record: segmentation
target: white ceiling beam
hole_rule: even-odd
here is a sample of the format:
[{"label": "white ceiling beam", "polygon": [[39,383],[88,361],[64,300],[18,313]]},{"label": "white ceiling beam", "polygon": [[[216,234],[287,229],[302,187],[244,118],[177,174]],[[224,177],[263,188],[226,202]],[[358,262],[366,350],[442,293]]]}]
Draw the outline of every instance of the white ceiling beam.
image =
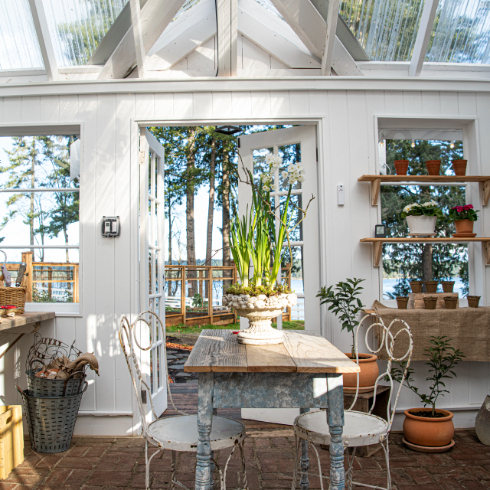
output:
[{"label": "white ceiling beam", "polygon": [[[253,16],[242,9],[239,10],[239,32],[248,39],[290,68],[298,69],[309,68],[320,68],[320,63],[311,56],[308,55],[282,36],[269,28],[268,16],[273,14],[266,9],[258,6],[264,11],[260,17]],[[259,22],[258,18],[262,21]]]},{"label": "white ceiling beam", "polygon": [[144,46],[142,31],[141,19],[140,12],[140,0],[129,0],[130,5],[132,28],[133,37],[134,41],[134,45],[138,75],[139,78],[145,78],[145,60],[146,54]]},{"label": "white ceiling beam", "polygon": [[271,0],[273,4],[311,53],[319,59],[323,59],[327,26],[324,19],[309,0]]},{"label": "white ceiling beam", "polygon": [[30,7],[39,44],[44,63],[45,68],[49,81],[58,80],[59,75],[57,63],[52,42],[44,9],[42,2],[42,0],[29,0]]},{"label": "white ceiling beam", "polygon": [[420,21],[409,70],[409,76],[420,76],[427,51],[431,33],[433,26],[439,2],[439,0],[425,0],[425,3]]},{"label": "white ceiling beam", "polygon": [[[148,0],[140,12],[141,36],[145,54],[148,53],[153,45],[173,19],[186,0]],[[122,78],[126,76],[137,62],[134,42],[133,27],[130,27],[106,63],[98,79],[117,78]]]},{"label": "white ceiling beam", "polygon": [[344,46],[337,36],[335,39],[332,57],[331,66],[337,75],[342,76],[364,76],[364,74],[360,68],[357,63],[352,57],[349,52]]},{"label": "white ceiling beam", "polygon": [[324,76],[331,76],[331,71],[333,54],[336,37],[336,33],[340,0],[329,0],[327,16],[326,23],[327,21],[325,40],[321,69]]},{"label": "white ceiling beam", "polygon": [[237,76],[238,54],[237,55],[238,22],[238,0],[216,0],[217,16],[218,23],[217,26],[217,47],[218,69],[218,76]]}]

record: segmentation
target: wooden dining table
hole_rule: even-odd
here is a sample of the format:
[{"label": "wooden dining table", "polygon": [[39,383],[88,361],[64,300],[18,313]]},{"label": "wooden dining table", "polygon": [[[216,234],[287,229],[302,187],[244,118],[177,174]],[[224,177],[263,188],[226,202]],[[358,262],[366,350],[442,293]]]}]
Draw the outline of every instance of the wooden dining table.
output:
[{"label": "wooden dining table", "polygon": [[[210,490],[212,483],[212,469],[210,438],[213,413],[218,408],[300,408],[301,414],[312,408],[328,408],[326,416],[331,436],[330,455],[330,489],[335,490],[345,489],[344,458],[344,449],[342,441],[342,433],[344,422],[344,411],[342,373],[357,373],[360,367],[324,338],[306,331],[283,331],[284,339],[283,344],[258,346],[238,344],[236,335],[230,330],[203,330],[198,339],[184,367],[184,372],[199,372],[198,391],[198,434],[195,490]],[[301,461],[302,476],[300,483],[301,490],[309,489],[307,471],[309,466],[307,442],[303,442]]]}]

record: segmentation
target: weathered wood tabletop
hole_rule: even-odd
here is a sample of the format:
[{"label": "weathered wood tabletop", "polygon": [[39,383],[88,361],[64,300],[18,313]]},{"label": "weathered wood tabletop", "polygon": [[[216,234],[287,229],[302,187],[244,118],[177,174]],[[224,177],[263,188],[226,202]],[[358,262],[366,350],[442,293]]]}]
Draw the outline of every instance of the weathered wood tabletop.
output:
[{"label": "weathered wood tabletop", "polygon": [[322,337],[298,331],[283,331],[284,339],[284,344],[259,346],[238,344],[236,335],[229,330],[203,330],[198,339],[184,367],[184,372],[265,372],[300,373],[354,373],[360,371],[359,366],[346,357],[342,352]]},{"label": "weathered wood tabletop", "polygon": [[[42,321],[49,320],[55,318],[55,312],[27,312],[29,313],[20,314],[13,317],[4,317],[0,318],[0,332],[9,333],[29,333],[32,329],[32,325]],[[28,327],[26,328],[20,328],[22,327]]]}]

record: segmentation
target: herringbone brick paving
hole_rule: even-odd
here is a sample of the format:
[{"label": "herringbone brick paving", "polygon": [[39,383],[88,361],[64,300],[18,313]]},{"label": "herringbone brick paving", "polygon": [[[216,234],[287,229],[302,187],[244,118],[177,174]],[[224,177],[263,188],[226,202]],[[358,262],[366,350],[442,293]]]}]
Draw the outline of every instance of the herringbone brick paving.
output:
[{"label": "herringbone brick paving", "polygon": [[[48,490],[60,489],[71,490],[112,490],[124,488],[144,489],[144,440],[139,437],[75,437],[69,450],[64,453],[48,455],[34,452],[26,442],[26,461],[13,471],[6,480],[0,482],[0,490],[18,490],[25,489]],[[392,434],[390,440],[391,465],[394,490],[430,490],[434,489],[455,490],[473,490],[490,488],[490,447],[480,444],[473,430],[459,430],[455,435],[456,446],[448,452],[441,454],[426,454],[413,451],[402,445],[402,434]],[[248,436],[245,446],[249,490],[286,489],[291,488],[291,477],[293,469],[293,452],[294,438],[290,427],[246,421]],[[379,452],[368,458],[355,458],[355,480],[373,485],[385,485],[385,465],[383,455]],[[170,476],[170,452],[153,460],[151,468],[151,489],[165,488]],[[178,475],[180,481],[192,489],[194,482],[195,455],[183,454]],[[228,488],[234,488],[240,464],[238,457],[229,468]],[[191,410],[195,394],[188,393],[187,398],[177,395],[177,406]],[[328,472],[329,452],[318,448],[323,467]],[[310,489],[320,489],[318,478],[310,477]],[[314,455],[310,450],[311,472],[317,471]],[[238,416],[238,412],[227,411],[226,416]],[[221,462],[226,455],[222,453],[218,456]]]}]

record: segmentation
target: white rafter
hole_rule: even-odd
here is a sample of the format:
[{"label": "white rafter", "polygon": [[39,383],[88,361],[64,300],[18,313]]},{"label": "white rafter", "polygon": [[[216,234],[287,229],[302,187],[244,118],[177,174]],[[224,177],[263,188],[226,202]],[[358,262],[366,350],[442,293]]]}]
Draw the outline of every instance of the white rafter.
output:
[{"label": "white rafter", "polygon": [[439,2],[439,0],[425,0],[423,12],[420,21],[409,70],[409,76],[419,76],[422,70],[434,22]]},{"label": "white rafter", "polygon": [[146,54],[143,41],[141,20],[140,11],[140,0],[129,0],[131,13],[132,29],[134,42],[134,46],[137,66],[138,74],[138,78],[145,78],[145,60]]},{"label": "white rafter", "polygon": [[[148,0],[140,12],[141,36],[145,54],[146,55],[153,45],[173,19],[185,2],[185,0]],[[127,75],[137,62],[134,42],[133,29],[132,26],[127,32],[108,60],[99,76],[100,79],[109,78],[122,78]]]},{"label": "white rafter", "polygon": [[216,0],[217,16],[218,23],[217,24],[217,48],[218,70],[218,76],[236,76],[238,60],[237,55],[238,15],[238,0]]},{"label": "white rafter", "polygon": [[332,57],[331,66],[338,76],[364,76],[364,74],[360,68],[357,63],[352,57],[348,51],[336,36],[335,39]]},{"label": "white rafter", "polygon": [[29,0],[29,3],[36,32],[47,75],[49,81],[58,80],[59,74],[53,46],[42,1],[43,0]]},{"label": "white rafter", "polygon": [[330,76],[335,42],[336,38],[336,31],[338,18],[339,4],[340,0],[329,0],[328,7],[326,33],[325,38],[324,49],[321,68],[323,75]]}]

